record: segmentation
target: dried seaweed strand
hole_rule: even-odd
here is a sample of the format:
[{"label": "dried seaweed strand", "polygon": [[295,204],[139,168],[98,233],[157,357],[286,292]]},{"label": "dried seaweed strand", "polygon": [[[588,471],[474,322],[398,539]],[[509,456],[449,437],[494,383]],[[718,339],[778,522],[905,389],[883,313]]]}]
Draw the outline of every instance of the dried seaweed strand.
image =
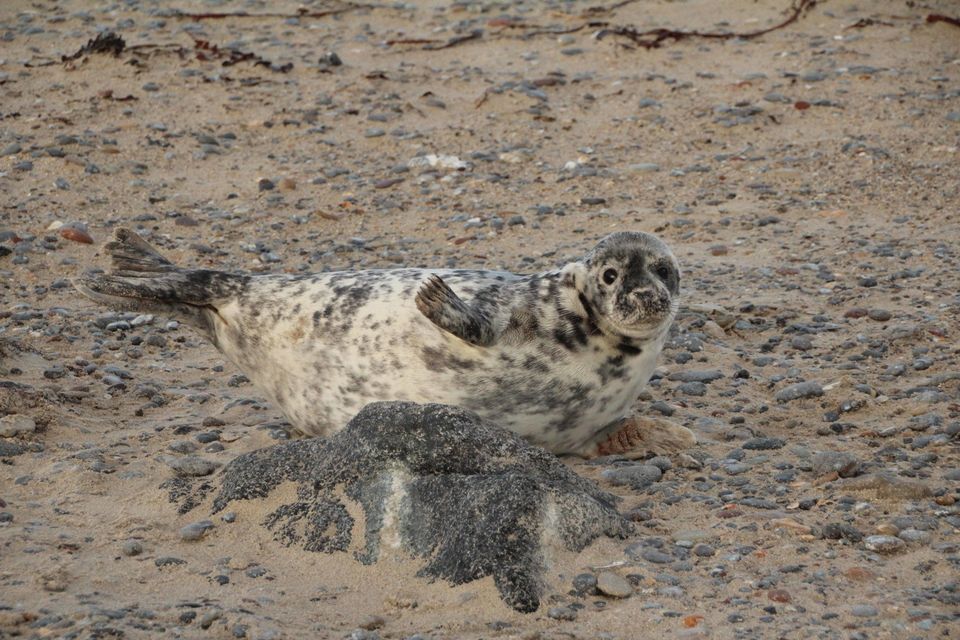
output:
[{"label": "dried seaweed strand", "polygon": [[944,22],[951,25],[955,26],[960,27],[960,19],[948,16],[941,14],[929,14],[926,18],[926,22],[929,23]]},{"label": "dried seaweed strand", "polygon": [[671,40],[675,41],[690,38],[721,39],[752,39],[785,27],[797,21],[803,13],[815,6],[817,0],[793,0],[790,11],[790,15],[784,20],[770,27],[751,32],[740,33],[718,32],[685,31],[662,28],[653,29],[641,32],[632,27],[612,27],[604,29],[597,34],[598,39],[611,35],[627,38],[637,45],[647,49],[659,48],[664,41]]},{"label": "dried seaweed strand", "polygon": [[236,18],[279,18],[283,19],[290,18],[321,18],[361,9],[379,8],[377,5],[365,4],[352,4],[346,6],[320,11],[309,11],[303,8],[294,13],[283,13],[275,12],[253,13],[244,11],[228,12],[212,12],[194,13],[178,11],[173,15],[174,18],[189,19],[194,21],[207,20],[218,20]]}]

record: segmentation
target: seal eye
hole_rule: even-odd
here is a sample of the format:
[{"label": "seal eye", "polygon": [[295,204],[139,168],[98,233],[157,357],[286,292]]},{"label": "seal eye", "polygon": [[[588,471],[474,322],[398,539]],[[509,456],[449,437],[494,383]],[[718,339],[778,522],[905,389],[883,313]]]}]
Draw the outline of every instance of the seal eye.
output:
[{"label": "seal eye", "polygon": [[612,285],[616,281],[618,276],[618,272],[612,268],[608,268],[603,272],[602,276],[604,283],[608,285]]},{"label": "seal eye", "polygon": [[661,264],[656,268],[655,272],[658,277],[665,282],[669,277],[671,273],[671,269],[665,264]]}]

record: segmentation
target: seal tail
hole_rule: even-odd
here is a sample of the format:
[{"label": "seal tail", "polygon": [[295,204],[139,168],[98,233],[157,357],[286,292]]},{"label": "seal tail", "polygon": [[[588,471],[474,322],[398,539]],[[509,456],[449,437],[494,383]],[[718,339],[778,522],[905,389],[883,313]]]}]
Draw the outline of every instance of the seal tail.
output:
[{"label": "seal tail", "polygon": [[212,339],[215,334],[215,323],[222,320],[217,309],[218,305],[237,293],[246,283],[249,277],[210,270],[180,268],[172,263],[138,235],[129,229],[117,228],[113,240],[104,245],[104,250],[111,256],[112,266],[110,273],[88,272],[72,280],[78,291],[95,302],[118,309],[142,312],[153,312],[175,317],[199,329]]}]

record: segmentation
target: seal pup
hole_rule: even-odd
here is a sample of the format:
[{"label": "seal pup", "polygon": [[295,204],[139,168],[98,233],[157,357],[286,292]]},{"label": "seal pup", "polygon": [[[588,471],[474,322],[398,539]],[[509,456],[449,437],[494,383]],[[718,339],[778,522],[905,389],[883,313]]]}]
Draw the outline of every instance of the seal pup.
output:
[{"label": "seal pup", "polygon": [[678,306],[680,271],[669,247],[655,236],[640,232],[617,232],[606,237],[586,255],[555,270],[529,275],[466,269],[397,269],[331,272],[308,275],[254,275],[177,267],[131,230],[120,228],[104,249],[112,258],[111,273],[87,273],[73,280],[79,292],[110,307],[172,315],[196,327],[283,412],[296,429],[308,435],[327,436],[341,429],[364,404],[387,399],[462,406],[557,454],[597,455],[619,453],[635,456],[679,450],[696,441],[689,430],[662,420],[630,416],[631,409],[649,379]]}]

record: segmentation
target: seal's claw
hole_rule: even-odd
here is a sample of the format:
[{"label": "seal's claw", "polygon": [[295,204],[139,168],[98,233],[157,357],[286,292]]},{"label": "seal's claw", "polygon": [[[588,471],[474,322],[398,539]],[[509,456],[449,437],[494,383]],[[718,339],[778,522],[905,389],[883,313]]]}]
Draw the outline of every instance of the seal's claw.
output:
[{"label": "seal's claw", "polygon": [[695,445],[697,440],[693,432],[687,428],[662,418],[642,416],[629,416],[622,420],[617,430],[597,445],[594,456],[623,455],[632,459],[642,458],[651,455],[665,455],[676,454]]}]

